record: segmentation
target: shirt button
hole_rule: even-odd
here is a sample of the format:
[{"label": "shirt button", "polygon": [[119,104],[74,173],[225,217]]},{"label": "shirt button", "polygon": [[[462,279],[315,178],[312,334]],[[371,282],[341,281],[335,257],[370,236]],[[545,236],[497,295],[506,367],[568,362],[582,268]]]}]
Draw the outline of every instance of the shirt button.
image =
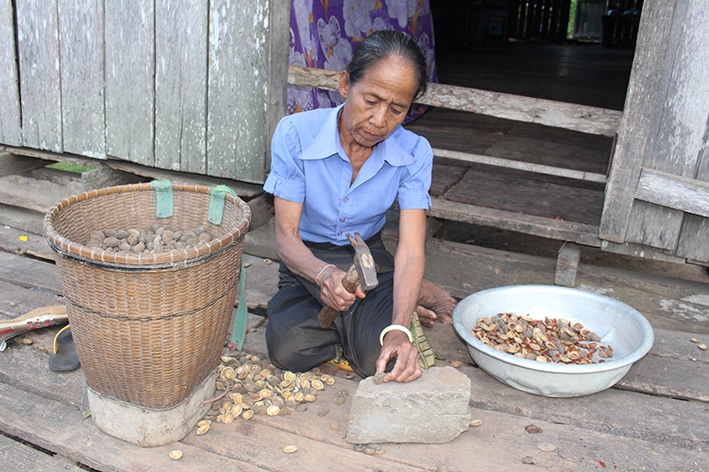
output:
[{"label": "shirt button", "polygon": [[346,203],[347,203],[349,199],[347,198],[349,197],[346,197],[342,200]]},{"label": "shirt button", "polygon": [[340,218],[339,220],[340,222],[344,222],[345,220],[345,218]]},{"label": "shirt button", "polygon": [[281,179],[277,179],[276,183],[279,184],[283,183],[282,182],[282,180]]},{"label": "shirt button", "polygon": [[342,231],[338,231],[337,234],[339,236],[343,235],[342,234]]}]

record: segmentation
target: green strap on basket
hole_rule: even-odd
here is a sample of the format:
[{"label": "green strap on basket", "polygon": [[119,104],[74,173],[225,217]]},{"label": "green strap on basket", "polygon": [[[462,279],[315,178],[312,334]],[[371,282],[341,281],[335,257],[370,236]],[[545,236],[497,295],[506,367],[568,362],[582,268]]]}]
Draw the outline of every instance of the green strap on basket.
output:
[{"label": "green strap on basket", "polygon": [[164,180],[153,180],[151,184],[156,193],[156,218],[169,218],[173,216],[174,212],[174,201],[172,185],[170,181]]},{"label": "green strap on basket", "polygon": [[220,185],[212,188],[210,192],[210,200],[208,218],[209,222],[216,225],[220,225],[222,221],[223,217],[225,201],[225,194],[237,195],[230,187],[224,185]]},{"label": "green strap on basket", "polygon": [[247,306],[245,298],[245,283],[244,264],[242,258],[239,276],[239,280],[238,284],[239,288],[239,302],[232,329],[231,338],[231,344],[230,348],[242,351],[245,340],[247,325],[247,321],[248,315],[247,310]]}]

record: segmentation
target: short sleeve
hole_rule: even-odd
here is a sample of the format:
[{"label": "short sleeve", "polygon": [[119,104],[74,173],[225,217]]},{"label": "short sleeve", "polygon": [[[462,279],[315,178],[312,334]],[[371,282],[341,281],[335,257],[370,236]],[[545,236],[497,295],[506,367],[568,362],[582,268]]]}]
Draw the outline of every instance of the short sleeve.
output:
[{"label": "short sleeve", "polygon": [[410,164],[407,168],[406,176],[400,182],[398,193],[398,200],[399,206],[402,210],[411,209],[429,209],[431,206],[431,199],[429,193],[431,183],[433,156],[432,148],[426,139],[419,136],[412,152],[414,159],[414,163]]},{"label": "short sleeve", "polygon": [[303,204],[305,196],[305,181],[302,163],[298,157],[302,152],[302,147],[297,130],[286,117],[281,120],[274,134],[272,141],[272,149],[271,169],[263,190],[285,200]]}]

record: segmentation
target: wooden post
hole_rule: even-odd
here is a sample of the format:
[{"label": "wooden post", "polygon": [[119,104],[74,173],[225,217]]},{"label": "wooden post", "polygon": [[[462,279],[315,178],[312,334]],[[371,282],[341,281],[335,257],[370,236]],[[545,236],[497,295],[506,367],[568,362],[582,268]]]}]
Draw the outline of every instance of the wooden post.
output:
[{"label": "wooden post", "polygon": [[574,286],[581,254],[581,246],[568,242],[563,244],[563,245],[559,251],[556,265],[555,280],[555,284],[568,287],[572,287]]}]

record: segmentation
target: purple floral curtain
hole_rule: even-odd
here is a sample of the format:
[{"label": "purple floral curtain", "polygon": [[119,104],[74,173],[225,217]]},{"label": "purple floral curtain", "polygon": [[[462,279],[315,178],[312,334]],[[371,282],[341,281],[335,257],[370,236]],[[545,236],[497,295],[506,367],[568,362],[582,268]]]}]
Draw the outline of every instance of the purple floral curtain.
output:
[{"label": "purple floral curtain", "polygon": [[[290,54],[289,63],[293,65],[338,70],[346,68],[358,43],[370,33],[380,30],[397,30],[405,32],[415,38],[425,55],[431,82],[437,82],[433,26],[429,0],[292,0],[290,28]],[[288,86],[288,114],[312,109],[335,107],[344,101],[338,92],[304,87]],[[426,109],[418,105],[410,114],[408,121],[418,116]]]}]

